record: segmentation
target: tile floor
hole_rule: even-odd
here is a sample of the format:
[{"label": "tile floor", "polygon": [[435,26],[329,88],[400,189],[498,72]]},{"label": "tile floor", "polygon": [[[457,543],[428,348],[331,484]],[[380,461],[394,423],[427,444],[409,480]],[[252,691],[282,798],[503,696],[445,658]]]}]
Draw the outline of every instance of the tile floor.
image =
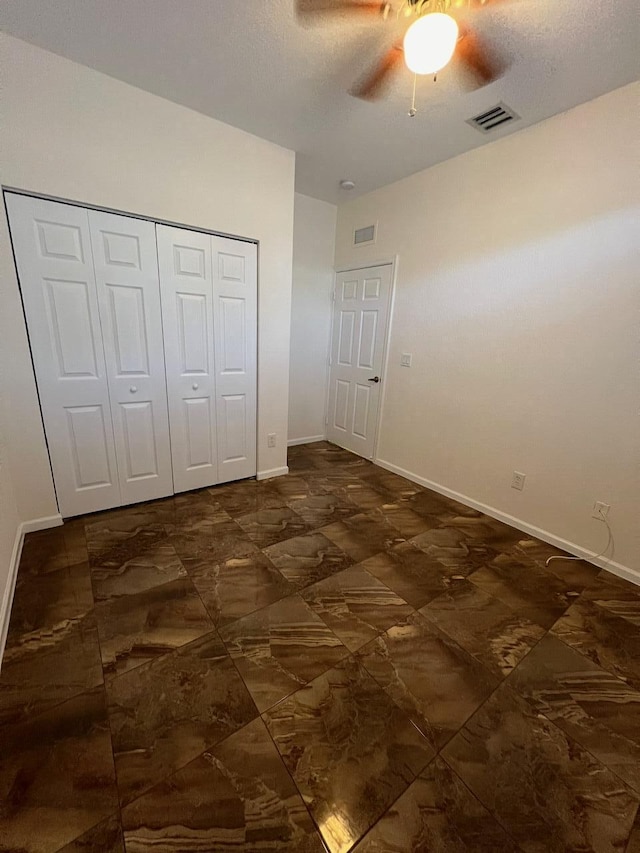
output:
[{"label": "tile floor", "polygon": [[365,853],[522,851],[533,852],[640,851],[640,589],[582,562],[543,563],[556,550],[484,515],[417,486],[325,442],[291,449],[289,476],[266,482],[247,481],[71,521],[60,528],[26,537],[0,682],[0,850],[18,853],[212,853],[216,851]]}]

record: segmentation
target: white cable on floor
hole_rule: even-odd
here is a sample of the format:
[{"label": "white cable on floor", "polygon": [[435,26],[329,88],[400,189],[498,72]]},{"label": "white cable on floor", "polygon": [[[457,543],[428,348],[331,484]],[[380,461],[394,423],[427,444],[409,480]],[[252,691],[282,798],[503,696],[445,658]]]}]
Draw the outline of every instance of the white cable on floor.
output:
[{"label": "white cable on floor", "polygon": [[[613,536],[611,528],[606,517],[600,508],[599,512],[602,519],[607,526],[608,534],[608,539],[605,548],[598,554],[588,559],[592,561],[605,555],[613,541]],[[552,560],[585,560],[584,557],[557,555],[555,555],[548,558],[545,562],[545,566],[549,565]]]}]

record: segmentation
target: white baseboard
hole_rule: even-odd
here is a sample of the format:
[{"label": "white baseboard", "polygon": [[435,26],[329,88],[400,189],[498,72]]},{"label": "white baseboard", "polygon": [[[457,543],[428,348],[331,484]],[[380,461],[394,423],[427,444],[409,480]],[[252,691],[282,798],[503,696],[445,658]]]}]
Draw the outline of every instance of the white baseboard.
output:
[{"label": "white baseboard", "polygon": [[289,470],[288,466],[283,466],[283,467],[271,469],[266,470],[257,472],[256,479],[259,481],[281,476],[288,474]]},{"label": "white baseboard", "polygon": [[307,444],[316,442],[325,441],[326,439],[325,435],[315,435],[301,438],[293,439],[289,439],[287,443],[288,447]]},{"label": "white baseboard", "polygon": [[56,514],[56,515],[34,519],[22,523],[22,530],[23,534],[39,531],[56,527],[63,525],[63,520],[61,514]]},{"label": "white baseboard", "polygon": [[640,572],[617,562],[609,560],[605,557],[597,557],[595,552],[586,549],[576,544],[563,539],[547,531],[530,524],[499,510],[439,484],[422,477],[393,464],[381,459],[376,459],[374,463],[385,469],[404,477],[409,480],[484,513],[573,555],[581,558],[599,567],[603,568],[632,583],[640,585]]},{"label": "white baseboard", "polygon": [[14,544],[10,560],[8,577],[0,606],[0,668],[2,662],[7,636],[18,571],[23,548],[25,535],[28,533],[60,526],[64,523],[62,518],[59,514],[54,516],[40,518],[21,523],[16,530]]}]

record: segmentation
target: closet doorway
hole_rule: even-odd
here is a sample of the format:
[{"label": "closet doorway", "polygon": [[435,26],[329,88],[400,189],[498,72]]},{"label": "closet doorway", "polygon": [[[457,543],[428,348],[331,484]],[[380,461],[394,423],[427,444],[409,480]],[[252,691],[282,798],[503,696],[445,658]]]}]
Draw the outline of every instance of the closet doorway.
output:
[{"label": "closet doorway", "polygon": [[256,475],[257,285],[257,244],[157,223],[151,221],[13,193],[5,193],[6,204],[46,437],[61,516],[70,517]]}]

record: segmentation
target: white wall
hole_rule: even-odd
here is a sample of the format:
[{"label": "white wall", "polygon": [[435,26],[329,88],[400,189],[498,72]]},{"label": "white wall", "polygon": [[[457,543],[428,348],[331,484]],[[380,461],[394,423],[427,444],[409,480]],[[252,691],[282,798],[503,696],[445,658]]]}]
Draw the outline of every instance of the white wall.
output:
[{"label": "white wall", "polygon": [[5,392],[5,375],[11,360],[6,350],[4,336],[0,333],[0,660],[2,656],[4,641],[4,633],[9,607],[9,598],[11,591],[11,572],[21,540],[21,520],[13,487],[13,481],[9,464],[10,449],[7,443],[7,425],[10,415],[7,396]]},{"label": "white wall", "polygon": [[293,278],[291,326],[289,425],[289,441],[323,437],[325,432],[325,404],[331,313],[331,293],[334,277],[333,267],[337,208],[331,204],[296,193],[294,211]]},{"label": "white wall", "polygon": [[[638,108],[640,84],[632,84],[519,133],[488,145],[340,206],[338,213],[336,264],[400,256],[378,456],[383,460],[597,554],[606,542],[606,528],[590,517],[594,500],[608,502],[616,547],[614,559],[623,566],[640,569],[639,402],[639,229],[640,177]],[[353,228],[379,222],[377,245],[352,249]],[[509,488],[514,469],[528,475],[523,493]],[[399,367],[401,352],[413,353],[413,369]]]},{"label": "white wall", "polygon": [[[294,153],[224,124],[5,35],[0,42],[2,61],[3,185],[259,240],[258,471],[286,466],[290,299],[292,270]],[[12,357],[5,392],[10,401],[11,417],[6,443],[9,448],[18,513],[23,521],[57,513],[14,269],[9,249],[6,219],[2,211],[0,223],[0,332]],[[267,433],[277,433],[277,448],[267,448]]]}]

